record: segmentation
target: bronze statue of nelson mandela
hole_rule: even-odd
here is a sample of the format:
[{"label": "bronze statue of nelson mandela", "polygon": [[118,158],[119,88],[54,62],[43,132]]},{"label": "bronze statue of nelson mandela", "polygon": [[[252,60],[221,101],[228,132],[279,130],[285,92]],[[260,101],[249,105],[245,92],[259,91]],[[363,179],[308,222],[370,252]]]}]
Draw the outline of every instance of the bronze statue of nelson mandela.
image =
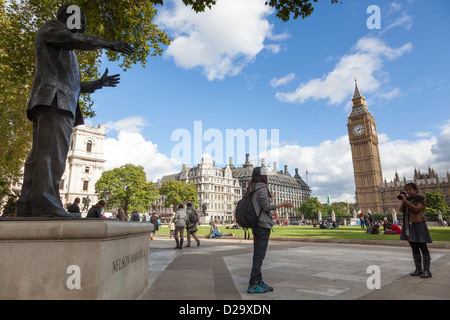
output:
[{"label": "bronze statue of nelson mandela", "polygon": [[78,101],[81,93],[92,93],[105,86],[114,87],[119,83],[119,75],[108,76],[108,68],[100,79],[89,82],[81,82],[79,68],[74,50],[91,50],[106,49],[127,54],[133,54],[133,48],[124,42],[116,41],[111,41],[89,36],[83,34],[86,28],[86,15],[79,9],[79,21],[78,28],[69,28],[68,19],[73,20],[74,11],[68,10],[75,7],[67,4],[60,7],[57,13],[57,20],[48,21],[42,25],[37,33],[35,41],[35,74],[26,116],[33,122],[33,138],[32,149],[25,163],[23,184],[21,194],[17,203],[17,217],[69,217],[69,213],[64,209],[60,198],[59,189],[60,180],[64,172],[71,134],[74,127],[84,123]]}]

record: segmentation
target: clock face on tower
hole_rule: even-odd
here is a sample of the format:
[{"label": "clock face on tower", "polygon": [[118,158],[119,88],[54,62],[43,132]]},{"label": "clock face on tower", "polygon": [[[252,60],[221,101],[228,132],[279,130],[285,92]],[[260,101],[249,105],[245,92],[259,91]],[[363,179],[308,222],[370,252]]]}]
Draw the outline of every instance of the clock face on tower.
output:
[{"label": "clock face on tower", "polygon": [[352,131],[354,135],[359,136],[363,134],[364,132],[364,126],[360,124],[359,124],[355,126],[354,126]]}]

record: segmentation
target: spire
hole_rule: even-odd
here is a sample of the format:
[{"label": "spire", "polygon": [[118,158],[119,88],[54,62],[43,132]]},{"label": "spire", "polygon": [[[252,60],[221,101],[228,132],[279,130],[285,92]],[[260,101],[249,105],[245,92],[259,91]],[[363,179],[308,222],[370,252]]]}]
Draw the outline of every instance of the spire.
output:
[{"label": "spire", "polygon": [[364,97],[361,94],[357,84],[357,80],[355,76],[355,89],[354,94],[352,100],[354,100],[359,99]]},{"label": "spire", "polygon": [[349,118],[355,116],[359,116],[367,114],[369,114],[369,111],[368,111],[366,106],[365,99],[361,94],[360,90],[359,90],[356,77],[355,78],[355,89],[354,94],[352,98],[352,110],[349,116]]}]

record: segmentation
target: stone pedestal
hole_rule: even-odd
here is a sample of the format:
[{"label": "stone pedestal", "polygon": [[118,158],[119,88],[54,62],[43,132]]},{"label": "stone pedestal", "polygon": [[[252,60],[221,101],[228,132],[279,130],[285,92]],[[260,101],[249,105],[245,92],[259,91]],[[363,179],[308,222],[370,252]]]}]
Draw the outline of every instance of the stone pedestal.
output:
[{"label": "stone pedestal", "polygon": [[81,299],[85,300],[124,299],[135,299],[141,295],[146,288],[148,280],[149,234],[154,228],[152,223],[137,223],[98,219],[87,220],[83,219],[66,220],[4,219],[0,221],[0,299],[40,299]]}]

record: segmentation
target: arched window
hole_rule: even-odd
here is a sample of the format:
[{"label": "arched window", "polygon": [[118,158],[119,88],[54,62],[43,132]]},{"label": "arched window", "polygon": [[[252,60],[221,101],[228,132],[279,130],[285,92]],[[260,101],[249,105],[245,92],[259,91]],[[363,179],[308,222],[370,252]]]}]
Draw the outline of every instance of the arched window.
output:
[{"label": "arched window", "polygon": [[88,140],[86,147],[86,151],[88,152],[92,152],[92,141],[90,140]]}]

